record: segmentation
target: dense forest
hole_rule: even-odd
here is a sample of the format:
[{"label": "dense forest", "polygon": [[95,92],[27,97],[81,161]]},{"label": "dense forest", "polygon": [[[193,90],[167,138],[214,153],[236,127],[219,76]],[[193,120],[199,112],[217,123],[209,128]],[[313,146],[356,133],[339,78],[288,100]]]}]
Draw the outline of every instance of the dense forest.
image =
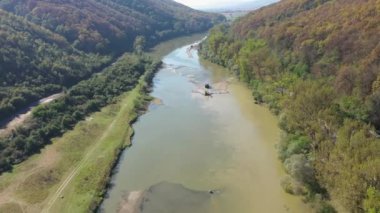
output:
[{"label": "dense forest", "polygon": [[95,54],[86,54],[71,47],[69,43],[61,36],[50,32],[21,18],[0,10],[0,42],[1,46],[0,53],[0,120],[12,114],[17,110],[32,102],[49,95],[61,91],[63,87],[68,87],[88,77],[110,61],[110,57],[102,56]]},{"label": "dense forest", "polygon": [[170,0],[130,0],[126,1],[112,0],[86,0],[82,1],[66,0],[45,0],[41,1],[31,0],[0,0],[0,121],[12,115],[19,110],[37,100],[70,87],[100,71],[125,51],[133,51],[135,41],[138,37],[140,49],[148,48],[160,41],[184,34],[200,32],[209,29],[213,24],[224,20],[223,16],[196,11]]},{"label": "dense forest", "polygon": [[82,120],[88,115],[113,102],[123,93],[132,90],[137,84],[141,76],[145,74],[146,81],[149,82],[157,68],[160,66],[160,62],[154,62],[150,59],[140,55],[127,55],[120,58],[119,60],[99,74],[95,75],[89,79],[85,80],[74,86],[64,94],[64,96],[54,101],[50,104],[38,107],[33,111],[33,115],[27,124],[18,128],[8,137],[0,138],[0,173],[10,169],[12,164],[20,162],[32,154],[36,153],[54,137],[60,136],[65,132],[73,127],[78,121]]},{"label": "dense forest", "polygon": [[209,38],[201,45],[201,54],[205,58],[228,68],[253,89],[253,94],[257,103],[265,103],[280,119],[280,126],[284,132],[282,140],[278,147],[280,157],[289,176],[283,179],[282,184],[287,192],[304,196],[321,212],[336,212],[325,200],[334,199],[351,212],[367,212],[376,213],[380,212],[380,39],[380,0],[284,0],[278,3],[253,12],[239,19],[230,25],[222,25],[212,29]]},{"label": "dense forest", "polygon": [[187,33],[201,32],[207,30],[215,23],[224,20],[223,16],[198,11],[194,10],[170,0],[84,0],[80,1],[72,0],[44,0],[40,1],[32,0],[11,0],[13,1],[2,0],[0,3],[0,8],[17,15],[24,17],[29,21],[34,23],[62,36],[76,48],[87,52],[114,53],[118,53],[123,52],[132,47],[134,39],[137,35],[143,35],[146,37],[148,44],[153,44],[161,40]]}]

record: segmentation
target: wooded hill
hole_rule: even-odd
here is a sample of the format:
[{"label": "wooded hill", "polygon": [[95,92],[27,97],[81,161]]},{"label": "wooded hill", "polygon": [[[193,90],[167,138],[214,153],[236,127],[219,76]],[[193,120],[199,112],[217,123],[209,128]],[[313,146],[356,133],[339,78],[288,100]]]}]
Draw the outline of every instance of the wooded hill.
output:
[{"label": "wooded hill", "polygon": [[138,35],[144,35],[150,44],[166,39],[186,33],[191,33],[204,31],[208,29],[216,22],[223,20],[223,16],[197,11],[170,0],[83,0],[79,1],[73,0],[43,0],[39,1],[33,0],[14,0],[10,1],[2,0],[0,3],[0,7],[7,11],[19,16],[25,17],[27,20],[61,35],[76,48],[81,50],[95,52],[123,52],[128,48],[132,48],[134,39]]},{"label": "wooded hill", "polygon": [[101,56],[96,54],[87,54],[77,50],[70,45],[64,37],[60,36],[16,16],[0,10],[0,43],[1,47],[0,52],[0,118],[1,120],[28,104],[41,98],[57,92],[61,91],[63,86],[68,87],[89,76],[100,69],[103,65],[110,61],[110,57]]},{"label": "wooded hill", "polygon": [[35,101],[50,94],[60,91],[65,87],[70,87],[80,81],[89,77],[111,63],[114,58],[126,51],[133,51],[135,39],[139,35],[140,47],[150,47],[159,42],[176,36],[204,31],[210,28],[214,23],[224,20],[223,16],[196,11],[170,0],[85,0],[44,0],[40,1],[32,0],[0,0],[0,121],[11,115],[18,110]]},{"label": "wooded hill", "polygon": [[380,0],[284,0],[280,2],[253,12],[238,20],[230,26],[219,26],[213,29],[210,36],[201,48],[201,53],[205,58],[229,68],[252,87],[255,98],[258,103],[266,103],[280,118],[280,127],[286,132],[279,147],[280,157],[287,171],[292,178],[285,178],[282,184],[287,192],[304,195],[317,206],[319,212],[333,212],[332,207],[320,200],[327,200],[331,197],[339,202],[351,212],[380,212],[380,55]]}]

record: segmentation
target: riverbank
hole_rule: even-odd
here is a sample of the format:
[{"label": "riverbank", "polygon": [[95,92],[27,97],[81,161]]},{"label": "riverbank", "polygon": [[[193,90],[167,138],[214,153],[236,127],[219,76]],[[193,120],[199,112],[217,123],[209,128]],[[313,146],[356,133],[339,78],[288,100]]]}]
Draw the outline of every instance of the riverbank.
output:
[{"label": "riverbank", "polygon": [[[67,132],[61,137],[55,139],[38,154],[15,166],[12,171],[0,176],[0,212],[42,212],[86,212],[97,208],[102,199],[112,169],[117,161],[120,151],[131,144],[131,139],[133,132],[131,125],[138,118],[138,114],[145,110],[145,107],[150,100],[146,84],[153,77],[145,75],[141,77],[138,85],[135,89],[120,96],[115,103],[105,107],[99,112],[94,113],[87,117],[85,121],[81,121],[71,130]],[[183,37],[165,43],[170,45],[160,44],[149,54],[158,60],[166,48],[173,48],[191,37]],[[195,35],[194,41],[204,35]]]},{"label": "riverbank", "polygon": [[121,96],[116,104],[112,104],[93,114],[84,121],[80,122],[73,130],[54,140],[52,144],[43,149],[41,153],[16,166],[12,172],[3,174],[0,178],[0,212],[41,212],[41,208],[45,212],[85,212],[95,208],[100,201],[112,167],[117,159],[118,152],[130,144],[130,138],[133,133],[131,122],[135,120],[142,105],[148,100],[146,91],[142,89],[145,83],[142,76],[137,87],[133,90]]},{"label": "riverbank", "polygon": [[[224,213],[237,212],[241,213],[262,212],[310,212],[299,198],[286,194],[281,187],[282,168],[277,158],[274,145],[279,141],[280,133],[276,118],[265,108],[255,105],[251,98],[251,91],[234,81],[229,73],[220,67],[209,65],[200,61],[196,50],[190,58],[186,50],[192,45],[183,43],[181,47],[171,52],[162,59],[165,65],[156,75],[151,96],[161,100],[165,104],[149,108],[149,112],[140,117],[133,127],[135,132],[132,146],[123,152],[112,176],[110,188],[98,212],[114,212],[130,206],[131,194],[147,191],[160,185],[159,189],[148,196],[149,202],[142,203],[143,213],[191,212],[204,213]],[[230,93],[206,97],[191,91],[207,82],[214,86],[226,81],[231,82]],[[212,194],[209,190],[217,190],[218,193]],[[192,196],[184,196],[188,191]],[[162,182],[168,183],[161,186]],[[208,196],[203,196],[205,191]],[[169,197],[170,202],[166,202]]]}]

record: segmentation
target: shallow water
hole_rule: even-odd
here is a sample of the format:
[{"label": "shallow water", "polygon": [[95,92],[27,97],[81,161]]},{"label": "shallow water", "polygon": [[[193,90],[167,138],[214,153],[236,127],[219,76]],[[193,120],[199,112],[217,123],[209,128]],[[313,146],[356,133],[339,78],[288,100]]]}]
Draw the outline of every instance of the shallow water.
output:
[{"label": "shallow water", "polygon": [[[139,212],[173,213],[178,212],[234,213],[271,212],[308,212],[309,210],[298,198],[285,194],[280,185],[283,173],[276,154],[275,145],[278,141],[280,132],[275,118],[268,110],[253,103],[250,90],[234,80],[224,69],[200,60],[195,50],[190,58],[186,50],[190,46],[186,45],[171,52],[163,58],[165,66],[156,74],[152,96],[162,101],[162,105],[152,104],[149,111],[134,125],[135,133],[132,146],[123,153],[112,180],[112,185],[100,209],[101,212],[118,212],[126,201],[125,197],[131,192],[144,191],[145,197],[153,185],[160,188],[149,194],[148,202],[137,203]],[[228,85],[229,94],[216,94],[208,98],[196,92],[206,83],[213,85]],[[195,203],[184,202],[184,199],[193,199]],[[215,190],[219,193],[210,194],[209,190]],[[159,183],[171,183],[163,186]]]}]

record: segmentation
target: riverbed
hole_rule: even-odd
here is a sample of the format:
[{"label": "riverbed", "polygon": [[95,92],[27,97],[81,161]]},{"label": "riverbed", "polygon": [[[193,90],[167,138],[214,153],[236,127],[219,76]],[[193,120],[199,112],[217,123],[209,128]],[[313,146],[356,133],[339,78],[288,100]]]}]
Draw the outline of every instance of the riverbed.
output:
[{"label": "riverbed", "polygon": [[[147,113],[141,116],[134,126],[135,133],[132,146],[124,151],[115,170],[105,199],[100,208],[99,212],[174,213],[243,213],[266,212],[308,212],[309,210],[300,198],[286,194],[279,185],[284,174],[281,165],[277,158],[275,146],[281,136],[275,117],[264,107],[255,105],[249,90],[221,67],[200,60],[196,49],[188,54],[189,43],[181,47],[176,49],[163,57],[164,66],[155,76],[152,94],[156,101],[151,104]],[[203,96],[204,84],[211,84],[212,97]]]}]

